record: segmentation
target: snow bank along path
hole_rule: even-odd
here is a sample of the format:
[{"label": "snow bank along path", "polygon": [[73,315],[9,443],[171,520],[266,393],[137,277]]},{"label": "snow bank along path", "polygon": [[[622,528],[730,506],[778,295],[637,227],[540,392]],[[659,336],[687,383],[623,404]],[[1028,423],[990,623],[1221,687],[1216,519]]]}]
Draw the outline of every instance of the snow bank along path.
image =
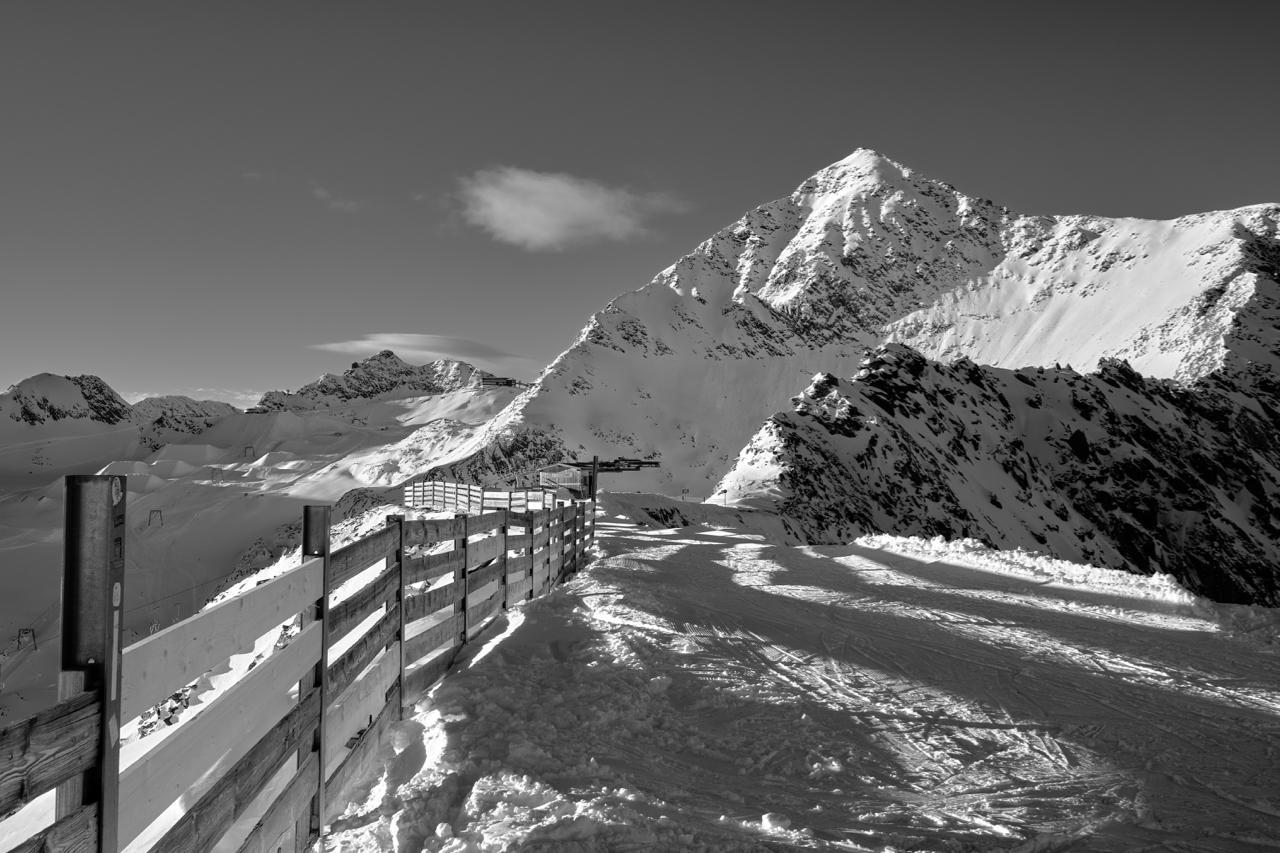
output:
[{"label": "snow bank along path", "polygon": [[465,851],[728,850],[1256,850],[1280,845],[1280,691],[1274,612],[1253,611],[1234,621],[1163,579],[1145,579],[962,544],[881,537],[846,546],[783,547],[748,532],[704,527],[651,531],[618,517],[600,518],[597,561],[558,592],[513,611],[394,732],[368,799],[336,824],[329,850]]}]

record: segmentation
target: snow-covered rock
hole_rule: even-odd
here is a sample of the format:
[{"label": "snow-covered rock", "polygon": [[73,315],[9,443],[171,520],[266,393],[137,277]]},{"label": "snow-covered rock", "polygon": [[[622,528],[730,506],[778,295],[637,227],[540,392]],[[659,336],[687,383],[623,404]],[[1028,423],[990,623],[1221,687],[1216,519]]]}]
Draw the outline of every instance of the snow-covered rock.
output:
[{"label": "snow-covered rock", "polygon": [[772,505],[795,522],[811,542],[846,542],[867,533],[975,539],[1000,548],[1030,548],[1067,560],[1148,574],[1168,572],[1194,592],[1219,601],[1280,606],[1280,419],[1262,397],[1241,400],[1240,389],[1217,372],[1191,384],[1142,377],[1123,361],[1104,359],[1096,373],[1084,375],[1068,368],[991,369],[965,359],[944,366],[899,343],[875,349],[852,381],[820,373],[787,411],[768,418],[719,487],[728,501]]},{"label": "snow-covered rock", "polygon": [[421,366],[405,362],[389,350],[385,350],[354,364],[341,375],[325,374],[320,379],[293,392],[270,391],[261,398],[259,407],[272,410],[311,409],[348,405],[352,402],[420,396],[426,394],[440,394],[465,388],[479,387],[481,376],[491,375],[464,362],[449,360],[437,360]]},{"label": "snow-covered rock", "polygon": [[133,410],[138,419],[157,428],[192,434],[198,434],[228,415],[241,413],[240,409],[224,402],[208,400],[195,400],[180,394],[146,398],[133,405]]},{"label": "snow-covered rock", "polygon": [[572,457],[661,457],[663,469],[627,475],[625,487],[706,496],[766,416],[785,407],[799,377],[821,371],[850,376],[866,349],[890,341],[906,342],[932,359],[959,357],[1007,368],[1064,364],[1091,371],[1106,358],[1124,358],[1143,375],[1189,383],[1215,372],[1232,379],[1242,398],[1277,393],[1280,247],[1276,235],[1280,205],[1270,204],[1159,221],[1081,216],[1029,216],[960,192],[870,151],[860,150],[802,183],[789,197],[761,206],[716,234],[637,291],[621,295],[593,317],[578,338],[495,423],[472,465],[452,464],[451,472],[485,471],[504,460],[497,441],[514,436]]}]

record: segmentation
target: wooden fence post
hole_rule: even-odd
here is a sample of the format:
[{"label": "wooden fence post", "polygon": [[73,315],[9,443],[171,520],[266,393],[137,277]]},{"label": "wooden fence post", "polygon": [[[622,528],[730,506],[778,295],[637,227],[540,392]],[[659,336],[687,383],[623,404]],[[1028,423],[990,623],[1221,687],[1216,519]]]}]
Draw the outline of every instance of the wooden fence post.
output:
[{"label": "wooden fence post", "polygon": [[118,846],[119,769],[123,595],[125,540],[126,479],[122,476],[81,475],[65,477],[64,520],[65,526],[59,700],[66,699],[87,690],[101,692],[100,736],[96,766],[58,787],[56,794],[56,820],[62,820],[87,804],[98,804],[98,852],[116,853]]},{"label": "wooden fence post", "polygon": [[[396,636],[400,643],[399,652],[400,657],[399,666],[399,681],[403,698],[405,682],[405,659],[404,655],[406,640],[405,622],[406,613],[405,554],[403,532],[405,515],[387,515],[385,521],[386,525],[396,527],[398,545],[393,557],[399,564],[399,589],[397,601],[399,609],[399,622],[398,631]],[[404,720],[403,703],[401,701],[398,720]]]},{"label": "wooden fence post", "polygon": [[321,657],[313,672],[299,684],[299,701],[303,700],[311,689],[319,689],[320,707],[319,718],[310,748],[304,747],[299,750],[298,761],[299,767],[311,752],[318,753],[319,783],[316,795],[312,799],[310,813],[300,818],[295,829],[295,853],[304,853],[311,847],[312,839],[323,835],[324,799],[327,768],[327,753],[325,747],[325,711],[329,703],[327,691],[330,573],[329,565],[331,508],[327,506],[304,506],[302,558],[319,557],[323,560],[322,571],[322,597],[317,600],[309,619],[305,610],[301,622],[303,627],[318,619],[322,622]]}]

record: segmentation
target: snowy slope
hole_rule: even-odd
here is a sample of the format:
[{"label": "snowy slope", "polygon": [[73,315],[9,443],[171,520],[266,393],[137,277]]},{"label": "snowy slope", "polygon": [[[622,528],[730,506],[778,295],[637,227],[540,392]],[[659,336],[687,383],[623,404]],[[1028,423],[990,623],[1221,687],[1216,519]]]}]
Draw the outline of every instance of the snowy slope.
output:
[{"label": "snowy slope", "polygon": [[[402,481],[428,465],[418,457],[425,451],[434,460],[440,451],[425,439],[445,426],[473,430],[504,407],[519,389],[466,387],[440,394],[424,394],[402,387],[370,397],[357,397],[316,407],[243,414],[222,404],[177,397],[157,398],[111,410],[121,418],[113,424],[94,419],[91,401],[71,379],[45,376],[19,383],[20,394],[8,395],[8,411],[41,413],[45,420],[0,419],[0,590],[0,677],[0,717],[20,717],[53,703],[55,684],[63,506],[62,477],[69,474],[111,473],[128,476],[125,633],[127,641],[192,614],[233,578],[275,562],[294,540],[304,504],[335,504],[339,508],[378,499],[368,488]],[[39,647],[5,652],[22,628],[34,628]],[[107,389],[96,398],[108,401],[118,396]]]},{"label": "snowy slope", "polygon": [[1163,579],[1122,576],[1024,554],[1010,560],[971,544],[880,538],[846,546],[784,547],[737,529],[646,530],[601,517],[598,561],[560,592],[522,605],[475,645],[412,717],[392,726],[378,774],[364,781],[330,842],[344,851],[773,851],[813,849],[855,851],[1252,851],[1280,845],[1280,805],[1274,761],[1280,700],[1274,679],[1276,621],[1261,620],[1247,633],[1224,628],[1223,612],[1253,613],[1246,607],[1214,609]]},{"label": "snowy slope", "polygon": [[294,392],[270,391],[261,398],[259,406],[271,410],[320,408],[345,405],[354,400],[387,399],[438,394],[479,386],[479,378],[488,374],[464,362],[449,360],[439,360],[420,366],[407,363],[387,349],[354,364],[341,375],[328,374]]},{"label": "snowy slope", "polygon": [[1280,422],[1273,409],[1254,411],[1218,373],[1188,387],[1170,381],[1143,378],[1122,361],[1104,360],[1097,373],[1085,375],[1063,368],[990,369],[962,359],[948,366],[929,360],[902,344],[889,344],[874,350],[852,382],[821,373],[793,402],[793,409],[768,418],[719,487],[730,502],[771,506],[793,519],[811,542],[844,542],[870,532],[977,539],[1001,548],[1039,548],[1066,560],[1140,572],[1170,573],[1190,589],[1215,600],[1280,605]]},{"label": "snowy slope", "polygon": [[624,294],[595,315],[573,345],[489,428],[473,461],[452,464],[443,474],[478,477],[516,462],[503,447],[569,457],[661,456],[664,468],[605,483],[611,487],[707,495],[764,418],[785,406],[798,378],[821,371],[850,376],[865,347],[901,340],[935,358],[969,357],[977,362],[1007,367],[1067,365],[1090,371],[1104,358],[1125,358],[1143,375],[1189,382],[1216,370],[1234,379],[1245,396],[1279,391],[1280,245],[1275,239],[1280,205],[1263,205],[1160,222],[1083,216],[1027,216],[970,196],[864,149],[805,180],[790,197],[761,206],[707,240],[640,290]]}]

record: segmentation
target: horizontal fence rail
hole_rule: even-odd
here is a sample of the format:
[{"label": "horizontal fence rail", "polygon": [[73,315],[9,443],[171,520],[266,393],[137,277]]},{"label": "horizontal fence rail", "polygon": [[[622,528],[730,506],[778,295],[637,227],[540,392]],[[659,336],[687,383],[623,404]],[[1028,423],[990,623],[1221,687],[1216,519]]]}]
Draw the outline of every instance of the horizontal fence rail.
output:
[{"label": "horizontal fence rail", "polygon": [[[443,483],[475,509],[443,520],[387,516],[386,526],[330,553],[328,507],[305,508],[302,564],[121,650],[117,645],[114,669],[109,664],[119,622],[96,625],[81,649],[104,648],[79,669],[64,668],[59,704],[0,730],[0,815],[8,815],[46,792],[58,790],[56,821],[18,846],[17,851],[116,851],[135,841],[154,853],[209,853],[249,811],[261,815],[239,847],[240,852],[274,853],[292,832],[294,851],[305,850],[346,807],[347,788],[377,768],[378,747],[390,726],[446,673],[463,647],[512,605],[544,594],[581,568],[594,537],[594,501],[556,507],[551,493],[505,493],[507,505],[494,510],[478,488]],[[68,487],[86,491],[89,510],[68,514],[67,543],[86,553],[67,563],[63,594],[85,611],[110,612],[112,566],[123,562],[123,524],[112,527],[110,519],[123,518],[123,497],[114,495],[109,477],[68,478]],[[184,711],[180,727],[121,746],[120,728],[210,674],[225,673],[257,649],[259,653],[240,678],[204,703]],[[167,828],[156,820],[194,789],[203,793]]]}]

